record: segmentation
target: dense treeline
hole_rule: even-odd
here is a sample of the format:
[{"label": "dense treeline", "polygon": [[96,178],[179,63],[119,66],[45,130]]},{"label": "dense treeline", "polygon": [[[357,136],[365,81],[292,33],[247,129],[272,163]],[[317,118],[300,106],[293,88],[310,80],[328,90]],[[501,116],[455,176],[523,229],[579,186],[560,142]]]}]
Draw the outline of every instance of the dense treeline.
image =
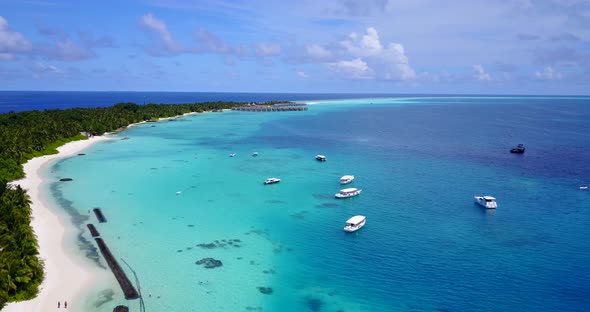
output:
[{"label": "dense treeline", "polygon": [[225,102],[209,102],[194,104],[155,104],[139,105],[132,103],[121,103],[105,108],[79,108],[63,110],[32,111],[15,113],[0,114],[0,179],[8,181],[24,177],[20,164],[31,158],[47,154],[57,153],[55,148],[69,141],[82,138],[80,133],[84,132],[96,135],[115,130],[133,123],[165,117],[171,117],[186,113],[225,109],[241,105],[241,103]]},{"label": "dense treeline", "polygon": [[30,202],[29,197],[23,189],[18,186],[14,187],[6,183],[0,183],[0,306],[0,310],[7,301],[18,301],[32,298],[37,294],[39,285],[43,278],[43,266],[41,261],[38,257],[38,245],[30,224],[31,219]]},{"label": "dense treeline", "polygon": [[37,242],[30,225],[31,214],[29,196],[19,187],[13,187],[5,182],[25,177],[21,164],[34,157],[57,153],[56,148],[70,141],[87,138],[81,133],[97,135],[116,130],[134,123],[181,115],[192,112],[215,111],[235,107],[244,104],[232,102],[207,102],[191,104],[155,104],[139,105],[132,103],[121,103],[105,108],[78,108],[63,110],[29,111],[16,113],[12,112],[0,115],[0,310],[6,302],[30,299],[36,295],[43,276],[42,262],[38,258]]}]

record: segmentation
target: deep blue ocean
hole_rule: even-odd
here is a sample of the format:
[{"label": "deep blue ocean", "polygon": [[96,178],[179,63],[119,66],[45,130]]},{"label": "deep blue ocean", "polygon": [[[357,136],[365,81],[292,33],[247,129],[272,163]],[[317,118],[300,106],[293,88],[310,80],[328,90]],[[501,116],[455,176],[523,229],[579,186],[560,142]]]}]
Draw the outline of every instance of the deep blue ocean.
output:
[{"label": "deep blue ocean", "polygon": [[70,91],[0,91],[0,113],[16,111],[77,108],[78,107],[101,107],[110,106],[122,102],[131,102],[139,104],[155,103],[178,104],[213,101],[257,102],[266,101],[279,101],[286,100],[291,101],[339,99],[384,97],[392,95],[366,94],[337,94],[323,93],[319,94],[281,93],[229,93],[207,92],[113,92],[103,91],[99,92],[89,91],[74,92]]},{"label": "deep blue ocean", "polygon": [[[590,183],[590,97],[508,97],[412,96],[381,98],[359,95],[353,100],[345,96],[281,95],[274,99],[314,101],[308,111],[279,113],[226,112],[202,114],[133,127],[114,137],[127,139],[94,144],[83,157],[73,157],[56,163],[47,174],[51,180],[72,176],[74,183],[48,185],[48,190],[61,206],[84,216],[91,207],[101,207],[110,221],[97,226],[113,252],[132,265],[140,278],[147,311],[556,311],[590,311],[590,191],[579,188]],[[112,303],[95,305],[101,289],[90,290],[84,311],[111,311],[116,304],[126,304],[139,311],[137,302],[125,302],[114,282]],[[353,174],[357,178],[350,186],[364,189],[357,198],[335,200],[340,175]],[[342,232],[345,220],[354,214],[367,215],[367,226],[354,234]],[[495,195],[499,209],[489,211],[472,203],[474,195]],[[210,271],[194,264],[204,256],[223,260],[223,266]],[[231,95],[223,100],[247,101],[271,99],[269,95]],[[156,102],[200,101],[172,93]],[[19,107],[52,108],[21,98]],[[520,142],[528,148],[521,156],[508,151]],[[282,179],[281,183],[264,187],[264,179],[275,176]],[[329,159],[322,163],[314,160],[316,154],[325,154]],[[87,93],[78,102],[97,103]],[[63,94],[73,104],[78,93]],[[271,287],[272,293],[263,293],[259,287]],[[116,101],[139,101],[127,97]]]}]

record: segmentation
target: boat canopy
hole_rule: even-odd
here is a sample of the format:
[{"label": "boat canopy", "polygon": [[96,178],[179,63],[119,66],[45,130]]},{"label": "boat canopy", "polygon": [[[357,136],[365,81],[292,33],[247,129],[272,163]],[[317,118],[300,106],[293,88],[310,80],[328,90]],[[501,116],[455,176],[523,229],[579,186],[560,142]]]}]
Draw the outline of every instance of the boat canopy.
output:
[{"label": "boat canopy", "polygon": [[348,188],[340,190],[340,193],[351,193],[357,191],[357,188]]},{"label": "boat canopy", "polygon": [[354,179],[354,176],[352,175],[345,175],[341,177],[341,180],[345,180]]},{"label": "boat canopy", "polygon": [[352,217],[346,221],[347,224],[351,224],[355,225],[360,223],[364,221],[366,217],[361,215],[357,215]]},{"label": "boat canopy", "polygon": [[483,196],[483,200],[484,199],[487,201],[491,201],[489,200],[493,201],[497,199],[491,196]]}]

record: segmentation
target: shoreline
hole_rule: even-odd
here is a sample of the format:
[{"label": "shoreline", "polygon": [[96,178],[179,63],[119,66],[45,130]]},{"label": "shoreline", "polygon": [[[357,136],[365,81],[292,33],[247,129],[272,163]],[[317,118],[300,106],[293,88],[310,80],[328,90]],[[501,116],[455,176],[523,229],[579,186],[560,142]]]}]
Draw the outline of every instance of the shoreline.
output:
[{"label": "shoreline", "polygon": [[[97,266],[89,259],[81,255],[72,253],[68,248],[69,240],[73,235],[77,235],[76,229],[71,223],[69,219],[59,215],[54,209],[58,208],[51,205],[42,196],[41,187],[46,182],[41,173],[44,168],[57,160],[74,156],[96,143],[114,139],[108,135],[122,132],[132,127],[147,123],[146,121],[130,124],[117,131],[107,133],[83,140],[69,142],[57,148],[58,154],[47,155],[31,159],[22,165],[26,178],[8,182],[12,185],[19,185],[25,189],[31,200],[31,225],[39,246],[39,257],[44,263],[44,278],[39,287],[39,292],[35,298],[29,300],[16,302],[8,302],[2,310],[8,312],[31,312],[60,311],[56,304],[60,301],[62,309],[64,301],[68,301],[68,309],[75,311],[85,307],[87,303],[83,295],[88,294],[91,287],[100,284],[108,284],[108,279],[113,279],[109,269],[105,270]],[[202,112],[191,112],[176,116],[158,118],[156,122],[164,121],[187,116],[211,112],[206,111]]]},{"label": "shoreline", "polygon": [[44,261],[44,279],[40,286],[38,295],[31,300],[7,303],[3,310],[9,312],[59,311],[57,307],[57,301],[69,301],[68,309],[75,310],[83,306],[83,302],[73,302],[86,292],[89,286],[95,284],[106,271],[96,266],[82,256],[73,254],[67,249],[69,237],[73,232],[70,224],[54,211],[55,207],[43,200],[42,191],[42,185],[48,181],[41,174],[43,169],[56,160],[73,156],[99,142],[112,139],[103,135],[83,140],[69,142],[58,148],[58,154],[36,157],[23,164],[25,178],[10,182],[11,185],[19,185],[26,190],[31,200],[31,226],[37,238],[39,249],[39,257]]}]

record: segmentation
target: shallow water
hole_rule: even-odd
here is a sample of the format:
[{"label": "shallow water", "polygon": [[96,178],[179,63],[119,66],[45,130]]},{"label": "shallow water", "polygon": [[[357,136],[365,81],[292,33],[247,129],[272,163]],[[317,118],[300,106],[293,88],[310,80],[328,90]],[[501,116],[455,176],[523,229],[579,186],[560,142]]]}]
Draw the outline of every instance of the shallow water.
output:
[{"label": "shallow water", "polygon": [[[582,98],[431,98],[343,100],[312,105],[308,112],[255,113],[241,112],[207,113],[133,127],[120,135],[130,138],[97,144],[84,153],[56,164],[51,177],[72,177],[75,181],[53,185],[54,196],[67,201],[81,215],[88,215],[91,208],[100,207],[109,221],[101,225],[90,217],[115,255],[129,263],[137,273],[147,311],[581,311],[590,309],[590,264],[590,192],[577,188],[590,180],[590,100]],[[89,297],[84,311],[110,311],[120,303],[139,311],[139,301],[126,301],[113,281],[114,300],[94,308],[95,297]],[[359,197],[335,200],[340,175],[355,174],[356,178],[349,186],[364,189]],[[342,232],[345,220],[354,214],[367,215],[367,226],[354,234]],[[499,198],[497,212],[473,205],[473,194],[489,194]],[[207,256],[223,261],[223,266],[210,270],[194,263]],[[507,153],[516,143],[524,143],[528,150],[523,156]],[[261,184],[269,176],[283,179],[276,185]],[[315,154],[326,154],[327,162],[316,162]]]}]

